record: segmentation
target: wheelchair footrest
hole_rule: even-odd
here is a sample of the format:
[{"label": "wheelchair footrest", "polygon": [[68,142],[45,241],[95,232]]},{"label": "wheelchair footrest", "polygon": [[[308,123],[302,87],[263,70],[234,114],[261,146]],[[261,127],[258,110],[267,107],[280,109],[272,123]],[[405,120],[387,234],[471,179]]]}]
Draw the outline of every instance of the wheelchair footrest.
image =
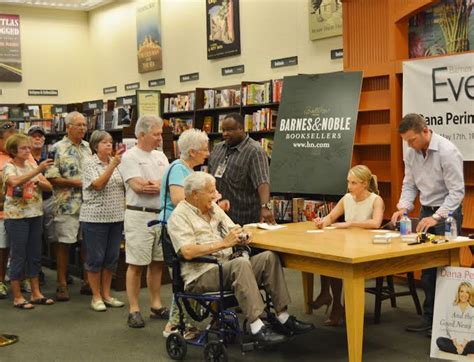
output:
[{"label": "wheelchair footrest", "polygon": [[249,352],[257,349],[259,344],[257,343],[259,342],[246,342],[241,344],[241,349],[242,353]]}]

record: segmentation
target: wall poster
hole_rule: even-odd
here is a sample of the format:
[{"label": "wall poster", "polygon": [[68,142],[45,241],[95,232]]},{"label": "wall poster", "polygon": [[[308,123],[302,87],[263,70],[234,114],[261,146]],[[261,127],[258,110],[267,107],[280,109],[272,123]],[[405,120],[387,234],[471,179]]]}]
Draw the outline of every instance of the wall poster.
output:
[{"label": "wall poster", "polygon": [[213,59],[241,54],[240,36],[239,0],[206,0],[207,37],[207,59]]},{"label": "wall poster", "polygon": [[441,0],[430,8],[417,14],[409,19],[409,58],[425,57],[443,54],[448,54],[459,53],[474,49],[474,2],[471,0]]},{"label": "wall poster", "polygon": [[310,40],[315,40],[342,35],[343,28],[342,9],[342,0],[309,0],[309,20]]},{"label": "wall poster", "polygon": [[412,113],[421,114],[425,119],[429,127],[442,136],[453,142],[459,149],[465,161],[474,161],[474,53],[466,53],[447,56],[407,61],[403,62],[403,114]]},{"label": "wall poster", "polygon": [[160,10],[160,0],[137,0],[136,16],[137,32],[137,47],[138,69],[139,73],[145,73],[162,69],[162,48],[161,33]]},{"label": "wall poster", "polygon": [[343,195],[347,190],[347,173],[350,168],[355,134],[362,79],[362,72],[337,72],[324,74],[303,75],[284,77],[284,86],[276,126],[270,171],[271,189],[276,192],[328,195]]},{"label": "wall poster", "polygon": [[0,82],[22,82],[21,44],[20,37],[20,19],[19,15],[4,14],[0,14]]},{"label": "wall poster", "polygon": [[137,113],[138,117],[145,115],[154,115],[158,117],[160,116],[160,91],[154,90],[136,90],[137,108]]}]

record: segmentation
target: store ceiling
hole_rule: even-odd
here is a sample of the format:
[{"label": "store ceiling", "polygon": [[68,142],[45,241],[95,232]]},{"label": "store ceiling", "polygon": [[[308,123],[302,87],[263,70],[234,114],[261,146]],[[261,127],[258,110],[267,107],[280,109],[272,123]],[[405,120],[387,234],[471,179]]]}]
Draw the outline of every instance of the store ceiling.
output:
[{"label": "store ceiling", "polygon": [[49,8],[68,10],[83,11],[88,11],[99,7],[112,2],[115,2],[115,0],[8,0],[6,1],[0,1],[0,4],[16,5],[32,7]]}]

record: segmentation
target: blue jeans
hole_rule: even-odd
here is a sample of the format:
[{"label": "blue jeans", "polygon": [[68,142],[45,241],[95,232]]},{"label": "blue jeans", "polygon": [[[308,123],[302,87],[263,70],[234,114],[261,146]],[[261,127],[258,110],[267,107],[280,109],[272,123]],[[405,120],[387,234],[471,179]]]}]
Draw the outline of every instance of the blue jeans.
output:
[{"label": "blue jeans", "polygon": [[[437,268],[423,269],[421,278],[422,284],[425,294],[425,299],[423,305],[423,317],[428,323],[432,323],[433,318],[435,294],[436,286]],[[444,235],[445,225],[443,220],[436,225],[428,230],[428,232],[437,235]],[[453,212],[453,216],[456,220],[458,233],[461,231],[462,219],[463,218],[462,211],[462,205],[457,210]],[[420,215],[420,219],[431,216],[434,212],[432,210],[422,209]]]},{"label": "blue jeans", "polygon": [[42,230],[42,216],[18,219],[5,219],[5,226],[10,246],[10,258],[11,256],[9,276],[11,280],[21,280],[25,278],[33,278],[38,277],[41,266]]},{"label": "blue jeans", "polygon": [[81,222],[84,243],[86,248],[86,259],[84,265],[85,270],[92,272],[100,272],[102,269],[115,270],[119,256],[120,250],[120,243],[122,239],[123,226],[123,222],[105,223],[101,223]]}]

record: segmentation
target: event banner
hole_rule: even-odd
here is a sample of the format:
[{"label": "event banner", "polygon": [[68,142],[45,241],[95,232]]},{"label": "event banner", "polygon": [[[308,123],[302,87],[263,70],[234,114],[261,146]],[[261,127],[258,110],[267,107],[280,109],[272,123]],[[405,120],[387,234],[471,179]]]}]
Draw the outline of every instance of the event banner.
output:
[{"label": "event banner", "polygon": [[271,164],[271,188],[273,192],[284,192],[329,195],[343,195],[347,189],[347,175],[351,162],[363,72],[337,72],[335,73],[284,77],[284,86],[278,114]]},{"label": "event banner", "polygon": [[137,47],[138,69],[139,73],[145,73],[162,69],[162,46],[161,35],[160,12],[160,4],[159,0],[138,0],[137,3],[136,13],[137,35]]},{"label": "event banner", "polygon": [[343,35],[342,34],[342,30],[343,26],[342,21],[342,0],[309,0],[309,22],[310,40],[314,40]]},{"label": "event banner", "polygon": [[438,269],[437,275],[434,314],[432,329],[431,349],[430,357],[435,358],[449,360],[460,360],[465,356],[474,354],[474,269],[470,268],[452,267],[443,267]]},{"label": "event banner", "polygon": [[207,37],[207,59],[213,59],[241,54],[240,36],[239,0],[206,0]]},{"label": "event banner", "polygon": [[20,30],[20,20],[19,15],[0,14],[0,82],[22,82],[22,76],[21,51]]},{"label": "event banner", "polygon": [[429,127],[439,134],[452,141],[460,150],[465,161],[474,161],[474,53],[463,54],[429,59],[407,61],[403,63],[403,114],[416,113],[423,115]]}]

